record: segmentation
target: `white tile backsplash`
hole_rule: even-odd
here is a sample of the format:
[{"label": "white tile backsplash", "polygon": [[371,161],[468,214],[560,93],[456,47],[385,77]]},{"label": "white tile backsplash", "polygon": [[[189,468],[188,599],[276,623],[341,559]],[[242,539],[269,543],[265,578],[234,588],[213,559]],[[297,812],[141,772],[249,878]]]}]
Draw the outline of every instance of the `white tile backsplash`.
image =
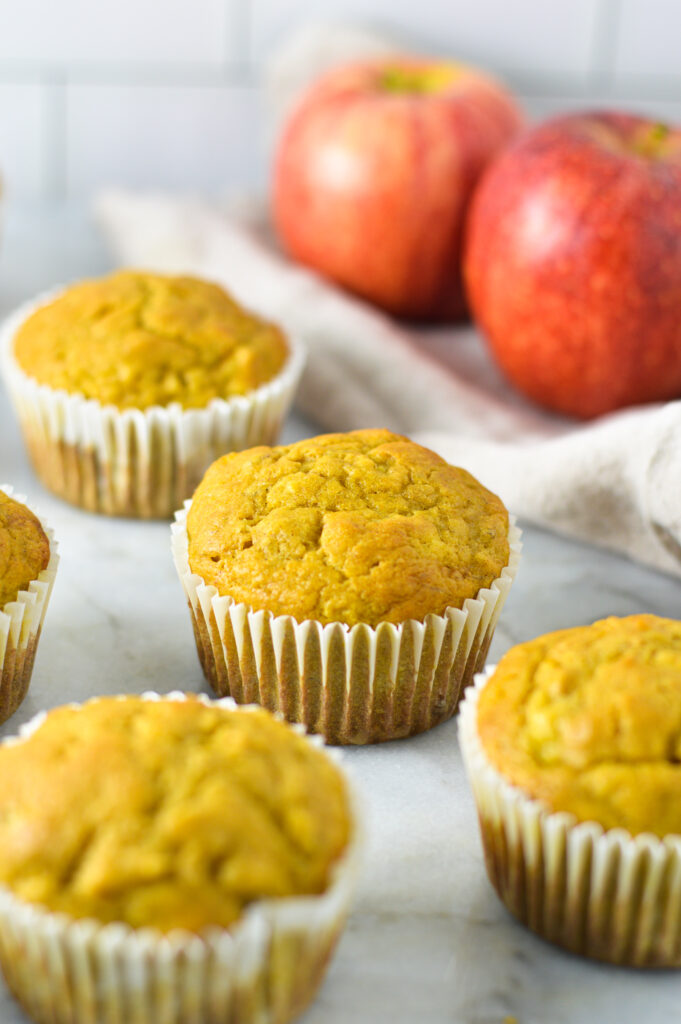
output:
[{"label": "white tile backsplash", "polygon": [[614,70],[616,78],[621,81],[634,77],[652,77],[669,76],[676,79],[676,93],[681,100],[681,3],[677,0],[621,0],[614,61]]},{"label": "white tile backsplash", "polygon": [[231,5],[224,0],[4,0],[0,4],[0,62],[42,62],[61,66],[75,63],[123,62],[127,64],[202,62],[219,64],[229,56]]},{"label": "white tile backsplash", "polygon": [[[314,9],[327,21],[360,21],[373,27],[383,26],[396,31],[407,40],[414,40],[422,46],[485,65],[527,80],[536,75],[584,78],[589,70],[599,0],[474,0],[423,0],[400,3],[390,0],[330,0]],[[262,61],[287,34],[311,17],[311,6],[308,0],[251,0],[251,49],[255,62]]]},{"label": "white tile backsplash", "polygon": [[67,120],[66,139],[68,192],[73,196],[85,195],[102,183],[150,188],[154,186],[185,190],[200,189],[215,190],[235,188],[259,187],[261,182],[254,180],[260,164],[259,101],[255,87],[225,85],[210,87],[177,87],[73,85],[67,89]]},{"label": "white tile backsplash", "polygon": [[681,95],[677,101],[654,98],[644,98],[635,95],[621,94],[614,100],[610,93],[600,94],[596,92],[588,96],[570,95],[558,97],[520,96],[520,100],[532,120],[537,121],[556,115],[588,110],[603,110],[614,108],[671,123],[681,124]]},{"label": "white tile backsplash", "polygon": [[183,188],[257,187],[266,180],[258,86],[265,62],[283,40],[311,21],[384,29],[405,46],[453,55],[485,65],[507,79],[537,116],[593,105],[628,107],[680,121],[681,115],[681,0],[417,0],[325,0],[325,4],[293,0],[0,0],[0,168],[12,196],[49,197],[84,194],[104,183]]},{"label": "white tile backsplash", "polygon": [[0,82],[0,174],[3,196],[9,201],[18,198],[30,198],[45,194],[49,188],[46,173],[46,119],[47,87],[40,84],[16,84]]}]

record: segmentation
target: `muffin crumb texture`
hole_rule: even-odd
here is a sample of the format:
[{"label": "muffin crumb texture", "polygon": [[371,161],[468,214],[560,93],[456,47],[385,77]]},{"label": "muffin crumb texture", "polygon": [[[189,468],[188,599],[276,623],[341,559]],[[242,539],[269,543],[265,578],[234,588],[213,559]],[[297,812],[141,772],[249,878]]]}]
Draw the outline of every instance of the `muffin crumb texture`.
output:
[{"label": "muffin crumb texture", "polygon": [[0,611],[7,602],[14,601],[21,590],[27,590],[30,583],[47,567],[50,556],[49,541],[37,517],[24,505],[16,501],[0,490]]},{"label": "muffin crumb texture", "polygon": [[422,621],[428,613],[442,615],[447,607],[459,607],[498,577],[509,559],[508,516],[503,504],[464,470],[453,467],[431,451],[386,430],[364,430],[351,433],[326,435],[275,448],[261,447],[227,455],[212,465],[196,491],[187,521],[190,569],[220,592],[252,607],[305,620],[375,625],[383,621],[398,623],[411,619]]},{"label": "muffin crumb texture", "polygon": [[273,378],[282,368],[288,356],[288,346],[280,329],[247,311],[216,284],[189,277],[173,277],[129,270],[75,285],[31,315],[15,333],[13,354],[23,372],[41,384],[121,408],[146,408],[177,403],[186,408],[202,408],[215,398],[227,398],[248,393]]},{"label": "muffin crumb texture", "polygon": [[581,821],[594,820],[606,828],[625,827],[630,833],[681,834],[681,622],[649,615],[609,618],[587,626],[548,634],[513,648],[503,658],[479,697],[478,732],[486,756],[507,780],[546,805],[550,811],[569,811]]},{"label": "muffin crumb texture", "polygon": [[199,932],[208,926],[232,926],[253,900],[322,893],[329,885],[331,868],[346,848],[351,828],[347,795],[341,775],[322,753],[263,710],[242,712],[207,706],[198,701],[149,701],[132,697],[104,699],[81,706],[54,709],[30,739],[0,747],[0,771],[11,782],[0,795],[0,880],[20,898],[75,917],[153,927],[165,932],[178,928]]}]

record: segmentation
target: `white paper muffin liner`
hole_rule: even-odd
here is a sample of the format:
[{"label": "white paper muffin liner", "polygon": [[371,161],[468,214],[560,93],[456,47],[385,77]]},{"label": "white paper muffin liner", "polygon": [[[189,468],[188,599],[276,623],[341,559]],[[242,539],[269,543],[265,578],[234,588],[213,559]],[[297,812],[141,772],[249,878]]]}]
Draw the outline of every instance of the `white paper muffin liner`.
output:
[{"label": "white paper muffin liner", "polygon": [[488,876],[503,903],[514,916],[543,938],[574,953],[615,964],[642,967],[681,967],[681,836],[671,835],[662,839],[646,833],[633,836],[623,828],[606,830],[595,822],[580,822],[570,813],[549,811],[545,806],[505,780],[484,754],[477,730],[477,709],[480,692],[495,670],[493,666],[478,676],[460,706],[459,737],[464,763],[477,806]]},{"label": "white paper muffin liner", "polygon": [[189,605],[199,657],[207,680],[219,696],[230,695],[239,703],[256,702],[336,744],[366,744],[420,733],[453,716],[464,688],[484,664],[498,618],[516,574],[521,550],[521,532],[512,517],[509,525],[510,560],[498,579],[459,609],[449,607],[443,615],[428,615],[422,623],[411,619],[398,625],[386,622],[374,627],[367,625],[328,624],[255,610],[220,593],[189,569],[186,522],[189,500],[171,528],[173,557]]},{"label": "white paper muffin liner", "polygon": [[27,590],[20,591],[15,599],[0,608],[0,723],[10,717],[23,701],[29,686],[36,652],[42,626],[57,570],[59,558],[53,532],[23,496],[14,494],[12,486],[2,484],[0,490],[28,508],[37,516],[49,541],[50,559],[45,569],[41,571],[36,580],[31,581]]},{"label": "white paper muffin liner", "polygon": [[32,313],[58,296],[58,289],[22,306],[5,321],[0,338],[1,367],[35,471],[48,489],[73,504],[97,513],[144,518],[168,518],[193,493],[208,465],[226,452],[274,442],[292,400],[305,361],[302,346],[288,338],[290,355],[280,374],[247,395],[212,400],[204,409],[184,409],[177,403],[145,409],[121,409],[38,383],[24,373],[12,355],[13,339],[19,327]]},{"label": "white paper muffin liner", "polygon": [[[0,885],[0,964],[8,986],[25,1010],[41,1024],[284,1024],[303,1010],[318,989],[346,918],[354,889],[363,831],[355,793],[343,771],[353,815],[353,830],[348,848],[334,867],[328,890],[319,895],[263,900],[253,903],[231,929],[213,928],[200,935],[177,931],[165,935],[151,928],[134,929],[124,924],[102,924],[90,919],[77,920],[22,900]],[[19,743],[38,728],[45,717],[44,711],[4,743]],[[144,693],[147,700],[185,700],[185,693]],[[230,699],[215,701],[199,696],[203,703],[238,709]],[[253,708],[241,707],[237,710],[247,714]]]}]

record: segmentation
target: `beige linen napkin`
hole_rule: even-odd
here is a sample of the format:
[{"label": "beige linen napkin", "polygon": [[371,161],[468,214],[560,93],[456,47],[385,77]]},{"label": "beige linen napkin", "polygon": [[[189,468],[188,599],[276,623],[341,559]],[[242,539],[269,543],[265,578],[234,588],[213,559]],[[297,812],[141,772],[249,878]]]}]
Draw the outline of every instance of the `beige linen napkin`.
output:
[{"label": "beige linen napkin", "polygon": [[381,425],[409,435],[440,452],[446,458],[469,469],[501,497],[512,511],[537,523],[616,550],[658,568],[681,576],[681,401],[626,411],[583,426],[544,414],[518,396],[502,381],[474,327],[426,331],[400,325],[283,258],[268,237],[262,209],[257,207],[228,216],[223,208],[193,199],[110,191],[99,197],[96,213],[121,263],[167,271],[196,273],[223,283],[241,302],[276,320],[305,343],[310,356],[298,399],[299,408],[326,429],[342,430]]}]

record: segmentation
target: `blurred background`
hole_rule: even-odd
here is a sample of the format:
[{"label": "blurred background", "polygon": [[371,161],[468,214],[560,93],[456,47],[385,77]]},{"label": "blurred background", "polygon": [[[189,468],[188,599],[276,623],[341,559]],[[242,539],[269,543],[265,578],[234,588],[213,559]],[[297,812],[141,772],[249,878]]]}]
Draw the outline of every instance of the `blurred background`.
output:
[{"label": "blurred background", "polygon": [[5,0],[0,6],[0,164],[7,198],[16,201],[85,200],[103,184],[212,191],[264,189],[267,178],[268,138],[263,82],[277,83],[276,68],[284,48],[289,65],[301,32],[314,32],[312,21],[357,26],[413,49],[456,56],[492,69],[508,82],[534,117],[589,104],[627,107],[681,122],[681,4],[676,0],[426,0],[332,0],[314,5],[307,0],[58,0]]}]

